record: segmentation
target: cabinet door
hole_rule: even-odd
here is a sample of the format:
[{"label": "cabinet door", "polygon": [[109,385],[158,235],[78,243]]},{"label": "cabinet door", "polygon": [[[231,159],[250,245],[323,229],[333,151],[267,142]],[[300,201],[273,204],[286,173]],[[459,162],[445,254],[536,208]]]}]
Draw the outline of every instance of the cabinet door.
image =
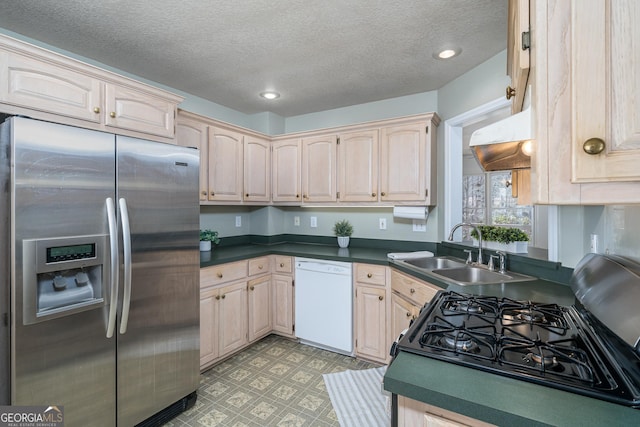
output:
[{"label": "cabinet door", "polygon": [[101,121],[102,106],[101,89],[100,81],[89,76],[74,71],[67,68],[9,52],[0,52],[0,102],[24,107],[97,123]]},{"label": "cabinet door", "polygon": [[[608,1],[604,0],[573,0],[572,5],[572,46],[571,52],[573,88],[572,92],[573,118],[573,182],[640,181],[640,89],[640,29],[638,25],[640,18],[640,4],[635,0]],[[587,154],[583,145],[593,137],[604,141],[604,150],[599,154]]]},{"label": "cabinet door", "polygon": [[328,202],[335,202],[337,199],[336,184],[336,157],[337,137],[334,135],[328,135],[303,139],[302,144],[302,177],[303,203]]},{"label": "cabinet door", "polygon": [[211,126],[209,128],[209,173],[208,175],[209,181],[208,185],[209,191],[208,201],[229,201],[238,202],[242,201],[243,179],[243,135],[239,133]]},{"label": "cabinet door", "polygon": [[294,290],[292,277],[287,275],[272,274],[273,292],[273,302],[272,306],[273,322],[273,329],[275,332],[289,336],[293,336],[294,302]]},{"label": "cabinet door", "polygon": [[220,356],[223,356],[243,346],[248,342],[247,335],[247,282],[240,282],[220,288],[219,321],[219,334]]},{"label": "cabinet door", "polygon": [[197,121],[185,119],[178,117],[176,125],[176,140],[179,145],[187,147],[194,147],[198,149],[200,153],[199,188],[199,197],[200,201],[206,201],[208,192],[207,188],[208,180],[208,126]]},{"label": "cabinet door", "polygon": [[507,99],[512,99],[512,113],[516,113],[522,111],[528,79],[530,66],[530,48],[523,49],[523,33],[529,33],[529,0],[509,0],[508,11],[507,66],[507,70],[508,74],[511,79],[511,83],[507,91]]},{"label": "cabinet door", "polygon": [[200,302],[200,366],[203,367],[210,362],[216,359],[219,354],[219,337],[218,332],[219,328],[218,321],[219,314],[218,312],[219,296],[217,288],[201,291]]},{"label": "cabinet door", "polygon": [[388,340],[389,347],[395,341],[403,330],[409,327],[410,321],[416,318],[420,308],[392,292],[391,297],[390,329]]},{"label": "cabinet door", "polygon": [[272,173],[273,177],[272,182],[273,190],[272,199],[273,202],[301,202],[301,178],[302,156],[302,148],[300,139],[294,139],[290,140],[277,141],[272,144]]},{"label": "cabinet door", "polygon": [[174,120],[176,112],[176,104],[136,90],[113,84],[105,84],[106,115],[105,122],[107,126],[136,131],[171,138],[175,136]]},{"label": "cabinet door", "polygon": [[388,353],[388,347],[386,331],[386,289],[382,287],[364,286],[356,285],[356,354],[359,356],[379,361],[384,362]]},{"label": "cabinet door", "polygon": [[424,122],[407,125],[383,128],[381,132],[381,149],[380,154],[381,186],[380,201],[425,201],[427,195],[426,190],[426,179],[425,170],[427,153],[426,148],[426,135]]},{"label": "cabinet door", "polygon": [[248,328],[249,338],[249,343],[269,333],[272,329],[272,315],[271,311],[272,307],[271,292],[271,276],[267,275],[248,282],[248,301],[249,315],[248,320],[249,324]]},{"label": "cabinet door", "polygon": [[245,136],[244,141],[244,201],[257,202],[269,202],[271,195],[271,146],[269,141],[250,136]]},{"label": "cabinet door", "polygon": [[339,200],[347,202],[374,202],[378,200],[378,130],[343,134],[339,136],[338,153],[338,180]]}]

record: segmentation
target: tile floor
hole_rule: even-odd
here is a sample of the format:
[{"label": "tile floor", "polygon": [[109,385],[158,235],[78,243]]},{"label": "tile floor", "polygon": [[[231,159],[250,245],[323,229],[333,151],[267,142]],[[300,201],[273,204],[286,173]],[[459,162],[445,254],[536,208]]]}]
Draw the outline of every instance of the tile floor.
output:
[{"label": "tile floor", "polygon": [[349,369],[364,369],[380,366],[350,357],[308,346],[272,334],[202,374],[196,405],[168,423],[165,427],[186,427],[240,426],[256,427],[279,426],[340,426],[326,390],[322,374],[343,371]]}]

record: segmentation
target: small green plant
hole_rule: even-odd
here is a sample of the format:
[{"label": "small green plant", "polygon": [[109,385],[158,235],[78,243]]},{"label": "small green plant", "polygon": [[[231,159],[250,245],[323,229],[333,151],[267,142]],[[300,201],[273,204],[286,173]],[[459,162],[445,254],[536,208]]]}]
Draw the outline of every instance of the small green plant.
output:
[{"label": "small green plant", "polygon": [[218,232],[208,229],[204,229],[206,230],[200,230],[200,241],[211,241],[213,245],[214,244],[219,244],[220,240],[218,236]]},{"label": "small green plant", "polygon": [[335,235],[339,237],[345,236],[347,237],[352,235],[353,233],[353,227],[348,220],[344,219],[343,220],[337,221],[334,225],[334,226],[333,230]]},{"label": "small green plant", "polygon": [[[495,226],[480,225],[479,228],[482,235],[483,241],[494,241],[507,244],[518,241],[529,241],[529,237],[523,230],[516,228],[499,227]],[[474,228],[471,232],[471,236],[476,239],[478,239],[478,233]]]}]

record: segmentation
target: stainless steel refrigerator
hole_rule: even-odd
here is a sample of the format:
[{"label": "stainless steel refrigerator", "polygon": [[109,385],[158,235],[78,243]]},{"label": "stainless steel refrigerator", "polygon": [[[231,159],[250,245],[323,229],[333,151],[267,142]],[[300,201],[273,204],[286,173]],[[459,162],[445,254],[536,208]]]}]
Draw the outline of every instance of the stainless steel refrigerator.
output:
[{"label": "stainless steel refrigerator", "polygon": [[199,380],[199,217],[198,184],[199,155],[198,150],[12,116],[1,125],[0,144],[0,302],[2,306],[2,373],[1,404],[24,405],[63,405],[66,426],[134,426],[161,412],[153,422],[193,404]]}]

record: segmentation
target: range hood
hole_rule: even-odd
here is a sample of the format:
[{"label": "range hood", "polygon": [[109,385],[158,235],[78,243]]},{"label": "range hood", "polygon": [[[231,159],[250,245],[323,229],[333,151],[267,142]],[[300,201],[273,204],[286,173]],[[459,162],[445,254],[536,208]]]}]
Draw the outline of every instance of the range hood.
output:
[{"label": "range hood", "polygon": [[470,138],[470,148],[478,162],[485,171],[495,171],[531,168],[532,135],[531,114],[531,107],[527,108],[521,112],[475,131]]}]

